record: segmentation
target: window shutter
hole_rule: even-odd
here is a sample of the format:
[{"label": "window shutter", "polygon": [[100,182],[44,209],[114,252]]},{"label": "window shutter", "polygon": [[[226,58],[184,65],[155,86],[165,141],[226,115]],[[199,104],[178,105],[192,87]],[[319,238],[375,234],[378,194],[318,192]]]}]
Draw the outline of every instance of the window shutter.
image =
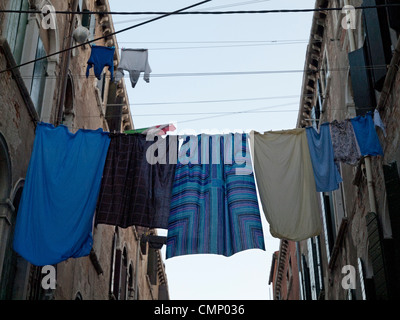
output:
[{"label": "window shutter", "polygon": [[[394,6],[396,7],[388,7],[386,11],[388,16],[389,24],[389,26],[398,32],[400,32],[400,7]],[[400,4],[400,0],[385,0],[386,4]]]},{"label": "window shutter", "polygon": [[150,282],[152,285],[156,285],[157,283],[157,254],[155,249],[149,248],[148,257],[147,273],[149,277],[150,281]]},{"label": "window shutter", "polygon": [[[372,66],[371,72],[373,79],[373,85],[376,90],[381,91],[387,72],[386,66],[390,64],[391,56],[391,44],[389,31],[386,12],[384,8],[375,8],[371,9],[367,9],[363,10],[363,16],[366,33],[366,39],[368,46],[369,65]],[[384,4],[384,0],[363,0],[363,6],[375,6]]]},{"label": "window shutter", "polygon": [[351,52],[348,54],[349,60],[351,78],[354,97],[353,96],[357,115],[365,115],[369,111],[373,110],[376,105],[375,94],[372,85],[369,70],[365,67],[368,65],[367,60],[366,45],[364,42],[364,46],[361,48]]},{"label": "window shutter", "polygon": [[311,294],[311,290],[310,273],[308,266],[307,265],[306,258],[303,253],[302,256],[302,267],[304,278],[305,300],[312,300]]},{"label": "window shutter", "polygon": [[159,287],[158,300],[169,300],[168,289],[167,285],[165,284],[161,284]]},{"label": "window shutter", "polygon": [[388,279],[391,298],[398,300],[400,297],[400,217],[399,213],[400,209],[400,179],[398,171],[397,163],[394,162],[388,165],[383,165],[385,183],[390,220],[393,234],[393,239],[384,239],[384,248],[388,271]]},{"label": "window shutter", "polygon": [[85,9],[82,12],[82,23],[81,21],[82,26],[88,28],[89,30],[91,21],[91,16],[92,15],[88,14],[89,10]]},{"label": "window shutter", "polygon": [[379,226],[379,222],[376,213],[371,213],[371,212],[366,215],[366,219],[368,235],[368,252],[372,263],[374,276],[375,291],[377,300],[388,300],[388,293],[384,260],[383,253],[383,246]]}]

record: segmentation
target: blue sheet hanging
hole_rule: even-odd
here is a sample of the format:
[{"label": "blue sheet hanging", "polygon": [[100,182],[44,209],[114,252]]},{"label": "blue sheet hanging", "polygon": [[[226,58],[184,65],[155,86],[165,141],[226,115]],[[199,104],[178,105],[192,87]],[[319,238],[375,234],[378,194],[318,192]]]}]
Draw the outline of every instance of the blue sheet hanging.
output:
[{"label": "blue sheet hanging", "polygon": [[364,116],[358,116],[351,119],[351,121],[360,150],[362,156],[376,156],[380,155],[383,156],[383,152],[375,127],[371,112],[369,112]]},{"label": "blue sheet hanging", "polygon": [[17,217],[14,240],[14,250],[31,263],[38,266],[56,264],[71,257],[78,258],[89,254],[92,246],[92,230],[93,218],[105,161],[110,141],[109,135],[101,129],[95,130],[79,130],[76,134],[72,134],[64,125],[56,128],[52,124],[40,123],[37,126],[35,140]]},{"label": "blue sheet hanging", "polygon": [[319,134],[313,127],[307,127],[306,131],[309,148],[316,186],[316,192],[327,192],[337,190],[342,179],[334,162],[334,153],[331,138],[329,123],[325,123],[320,126],[320,130]]}]

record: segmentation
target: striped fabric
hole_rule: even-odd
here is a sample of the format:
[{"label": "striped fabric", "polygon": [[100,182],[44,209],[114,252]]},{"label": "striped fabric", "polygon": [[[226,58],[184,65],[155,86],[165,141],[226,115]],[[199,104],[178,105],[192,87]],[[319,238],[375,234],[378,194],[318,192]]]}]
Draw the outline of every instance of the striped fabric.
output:
[{"label": "striped fabric", "polygon": [[[198,153],[198,157],[190,155],[191,162],[182,165],[182,159],[180,155],[176,169],[172,192],[170,216],[169,217],[166,255],[167,259],[176,256],[192,254],[215,254],[229,256],[244,250],[256,248],[264,250],[264,240],[254,178],[246,134],[230,134],[232,143],[235,137],[240,146],[236,149],[233,144],[229,145],[228,135],[221,135],[219,143],[214,136],[202,135],[198,136],[198,150],[205,150],[204,143],[208,139],[210,152],[207,158],[209,162],[205,164],[204,154]],[[180,150],[189,142],[187,138]],[[232,161],[233,155],[236,150],[235,156],[236,161]],[[231,160],[226,156],[230,151]],[[197,158],[199,164],[194,163]]]}]

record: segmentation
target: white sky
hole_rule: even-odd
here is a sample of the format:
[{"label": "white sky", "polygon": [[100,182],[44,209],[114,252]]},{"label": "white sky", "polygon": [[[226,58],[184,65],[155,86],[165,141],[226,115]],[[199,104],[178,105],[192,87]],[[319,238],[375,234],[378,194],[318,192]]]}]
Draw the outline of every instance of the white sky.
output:
[{"label": "white sky", "polygon": [[[254,71],[303,70],[313,13],[275,13],[269,14],[213,15],[191,15],[171,16],[117,35],[120,48],[149,48],[149,62],[153,72],[149,83],[144,82],[142,74],[136,88],[131,88],[129,78],[125,78],[135,129],[171,122],[177,124],[179,134],[190,131],[195,134],[210,133],[281,130],[295,128],[301,90],[302,73],[278,73],[255,75],[171,76],[156,76],[169,74],[184,73],[245,72]],[[171,299],[202,300],[246,300],[271,299],[271,289],[268,283],[272,254],[279,249],[279,240],[271,236],[265,217],[261,211],[266,251],[254,249],[238,253],[229,258],[215,255],[189,255],[165,259],[165,247],[162,251],[165,262]],[[314,8],[315,0],[229,0],[214,0],[191,10],[197,11],[210,9],[221,11]],[[189,0],[144,0],[138,1],[110,0],[111,11],[173,11],[197,3]],[[123,16],[113,15],[116,31],[152,18],[155,16]],[[263,109],[270,112],[245,113],[220,116],[214,113]],[[224,102],[164,104],[165,102],[187,102],[188,101],[241,100]],[[167,230],[160,230],[159,235],[167,235]],[[198,47],[194,49],[182,49],[182,47]],[[288,40],[301,40],[298,44]],[[195,116],[188,113],[202,113]],[[147,103],[164,103],[152,105]],[[144,114],[152,116],[139,116]]]}]

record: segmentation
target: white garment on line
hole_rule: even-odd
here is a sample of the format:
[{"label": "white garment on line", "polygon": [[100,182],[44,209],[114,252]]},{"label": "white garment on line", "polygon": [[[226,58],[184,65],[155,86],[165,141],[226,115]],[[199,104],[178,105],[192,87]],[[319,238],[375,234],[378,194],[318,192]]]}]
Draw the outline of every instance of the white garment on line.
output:
[{"label": "white garment on line", "polygon": [[121,57],[120,62],[117,68],[115,79],[116,82],[120,81],[124,75],[124,70],[129,73],[131,83],[133,89],[138,81],[141,72],[144,72],[144,80],[148,83],[150,80],[150,74],[152,71],[149,64],[148,59],[148,49],[125,49],[125,48],[121,50]]},{"label": "white garment on line", "polygon": [[273,237],[295,241],[300,241],[320,234],[322,229],[316,187],[305,128],[284,131],[259,133],[253,131],[251,141],[253,149],[255,177],[263,210],[270,227],[270,232]]}]

